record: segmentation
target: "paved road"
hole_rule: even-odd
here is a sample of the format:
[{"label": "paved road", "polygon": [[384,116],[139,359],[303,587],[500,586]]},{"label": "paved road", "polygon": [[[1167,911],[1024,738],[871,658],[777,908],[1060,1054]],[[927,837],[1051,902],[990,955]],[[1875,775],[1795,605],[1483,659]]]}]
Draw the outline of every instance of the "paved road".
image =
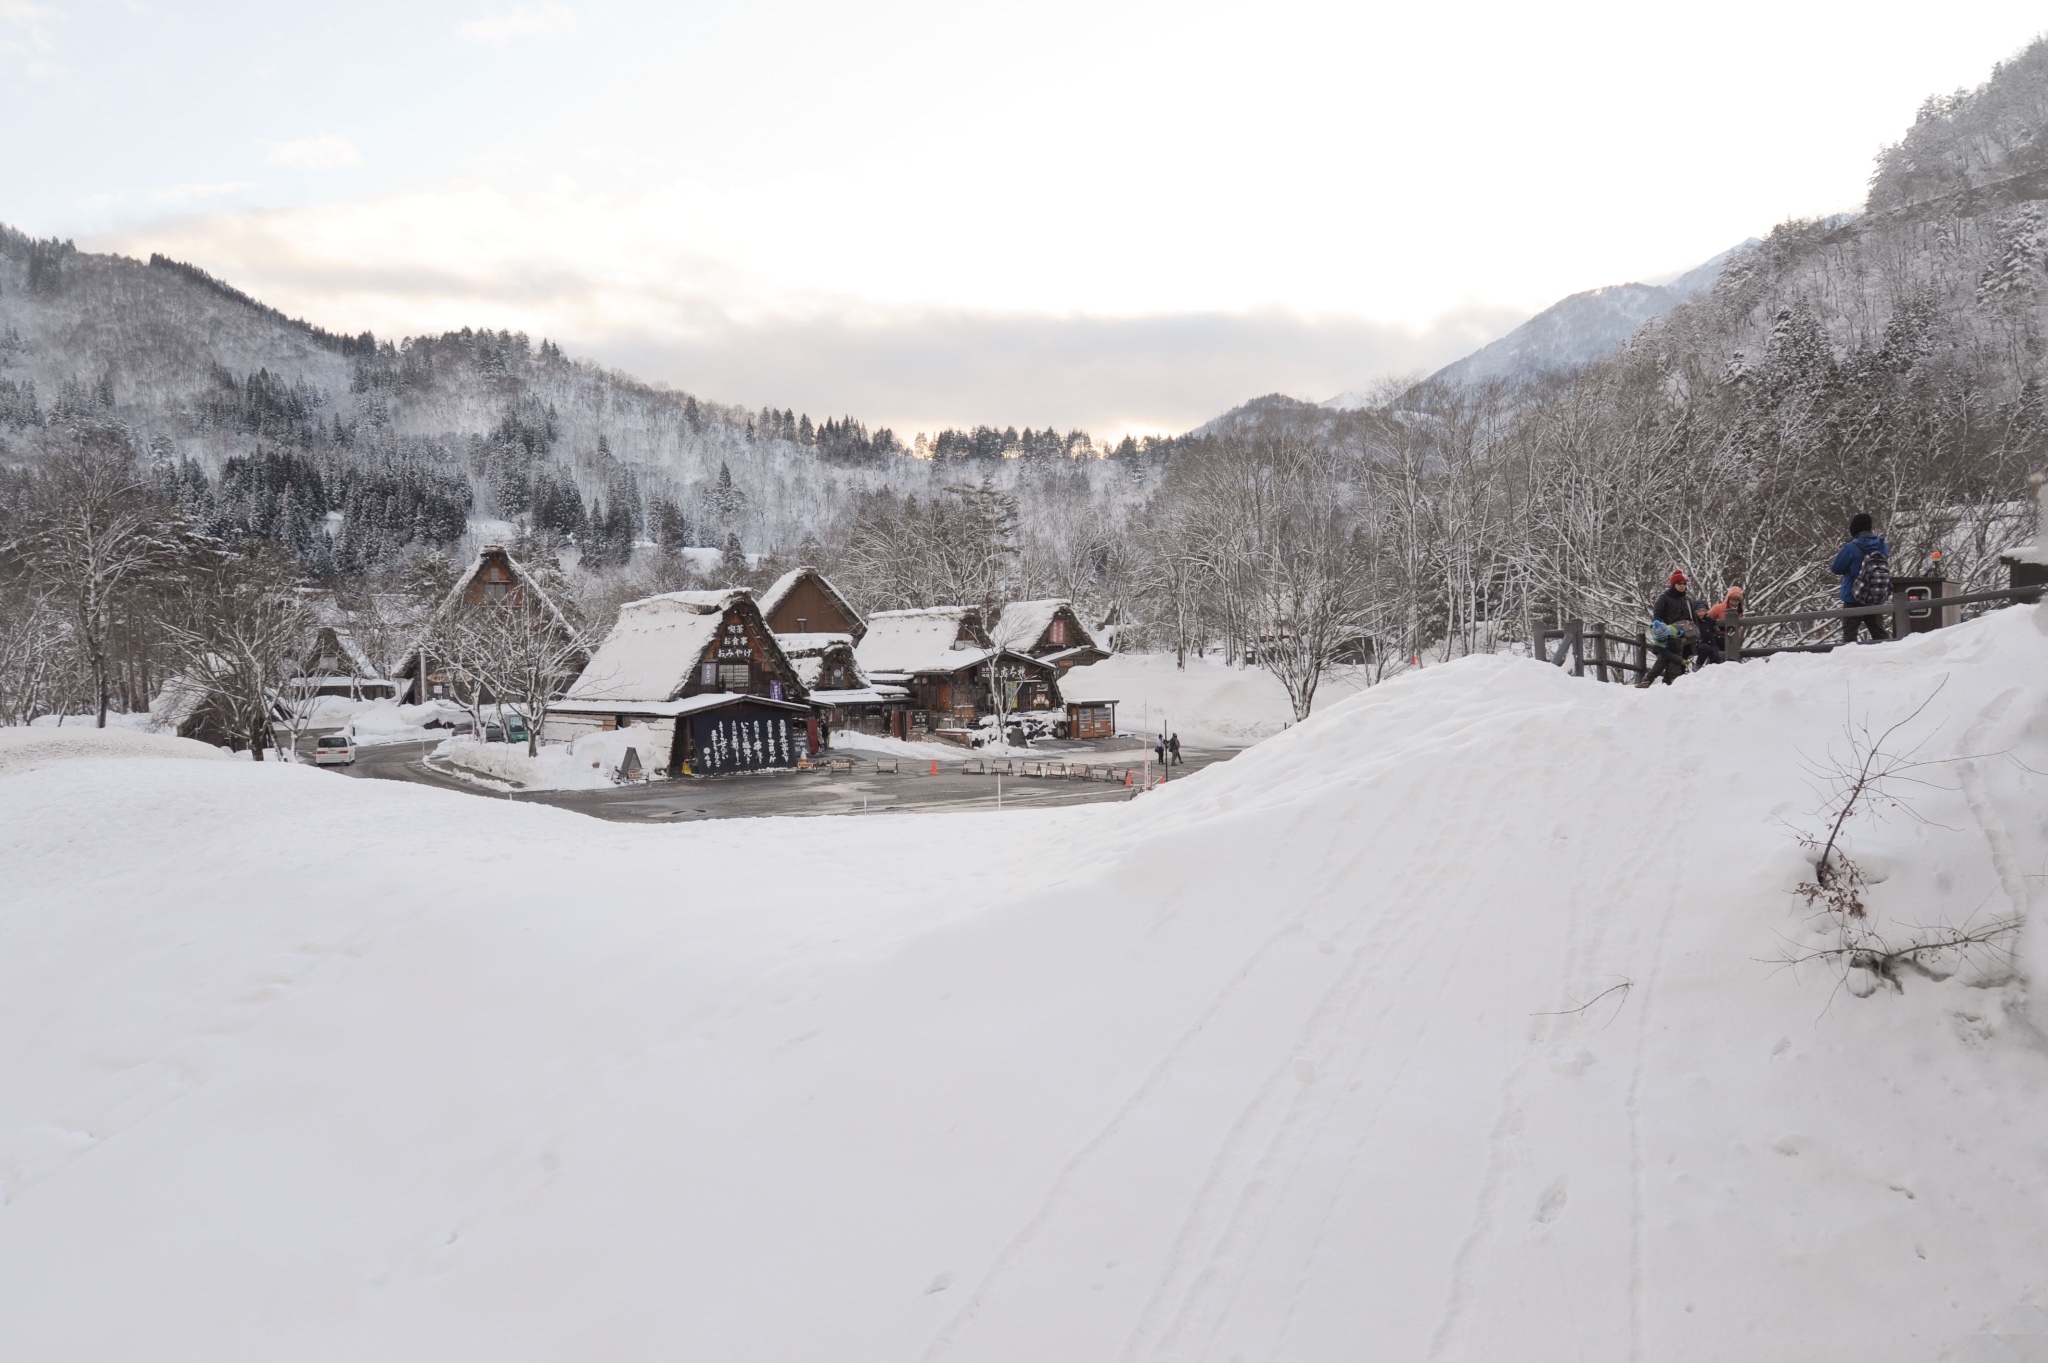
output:
[{"label": "paved road", "polygon": [[[362,748],[354,766],[333,769],[358,778],[407,780],[487,798],[544,803],[610,820],[660,823],[725,818],[828,815],[886,811],[992,810],[996,805],[997,777],[963,774],[960,759],[940,763],[940,774],[903,758],[901,774],[877,773],[866,759],[854,773],[782,772],[718,778],[688,778],[594,791],[492,792],[434,769],[423,760],[434,743],[409,743]],[[1074,779],[1005,777],[1000,779],[1003,808],[1034,808],[1128,799],[1132,793],[1120,785]],[[1130,742],[1099,746],[1079,742],[1050,745],[1043,755],[1054,760],[1088,760],[1096,752],[1131,752]],[[1233,755],[1235,750],[1184,750],[1185,764],[1174,768],[1171,779],[1180,780]]]}]

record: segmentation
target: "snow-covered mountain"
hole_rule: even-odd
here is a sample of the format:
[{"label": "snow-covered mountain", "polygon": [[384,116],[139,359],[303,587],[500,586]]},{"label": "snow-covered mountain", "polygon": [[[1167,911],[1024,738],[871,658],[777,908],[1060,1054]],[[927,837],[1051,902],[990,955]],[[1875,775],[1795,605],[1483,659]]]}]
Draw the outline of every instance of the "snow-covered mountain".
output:
[{"label": "snow-covered mountain", "polygon": [[[1497,340],[1432,374],[1425,383],[1459,386],[1500,380],[1515,384],[1582,368],[1619,350],[1641,326],[1712,288],[1729,260],[1758,243],[1754,237],[1661,284],[1627,283],[1594,289],[1570,296],[1548,307]],[[1340,409],[1354,409],[1367,405],[1366,391],[1358,388],[1337,396],[1324,405]]]}]

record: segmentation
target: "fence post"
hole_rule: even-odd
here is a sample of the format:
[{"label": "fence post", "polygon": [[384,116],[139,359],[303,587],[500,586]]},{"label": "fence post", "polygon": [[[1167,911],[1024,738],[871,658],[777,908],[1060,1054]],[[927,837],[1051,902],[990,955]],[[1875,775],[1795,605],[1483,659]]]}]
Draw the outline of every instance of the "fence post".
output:
[{"label": "fence post", "polygon": [[1582,678],[1584,674],[1583,640],[1584,630],[1584,620],[1574,620],[1567,623],[1567,642],[1572,658],[1572,675],[1576,678]]},{"label": "fence post", "polygon": [[1891,598],[1892,637],[1895,641],[1903,639],[1908,627],[1908,600],[1904,592],[1894,592]]},{"label": "fence post", "polygon": [[1591,626],[1594,657],[1594,666],[1596,679],[1603,684],[1609,681],[1607,662],[1607,628],[1604,622],[1596,622]]}]

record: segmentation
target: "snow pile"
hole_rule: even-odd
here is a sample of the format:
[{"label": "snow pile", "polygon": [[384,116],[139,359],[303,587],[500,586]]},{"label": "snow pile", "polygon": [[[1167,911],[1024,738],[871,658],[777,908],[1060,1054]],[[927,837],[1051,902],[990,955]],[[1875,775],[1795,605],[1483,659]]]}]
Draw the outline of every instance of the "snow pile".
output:
[{"label": "snow pile", "polygon": [[[1118,731],[1150,736],[1164,727],[1180,735],[1184,743],[1200,747],[1240,747],[1281,732],[1293,722],[1293,711],[1282,684],[1264,669],[1230,666],[1216,657],[1190,657],[1185,671],[1177,667],[1173,653],[1157,654],[1117,654],[1091,665],[1072,669],[1061,677],[1061,693],[1071,701],[1116,699]],[[1325,710],[1366,686],[1362,668],[1338,667],[1327,674],[1316,696],[1316,712]]]},{"label": "snow pile", "polygon": [[1769,964],[1801,929],[1809,770],[1850,716],[1882,729],[1940,692],[1905,734],[1930,761],[1911,816],[1851,823],[1874,923],[2023,914],[2019,969],[2037,969],[2048,844],[2048,624],[2030,607],[1906,642],[1720,668],[1653,693],[1593,684],[1521,659],[1474,657],[1379,686],[1226,763],[1132,801],[1063,810],[635,826],[274,764],[80,761],[0,779],[0,1339],[0,1355],[91,1360],[452,1359],[1217,1360],[1992,1359],[2039,1352],[2048,1239],[2048,1051],[2025,977],[1983,969],[1852,998],[1825,972]]},{"label": "snow pile", "polygon": [[585,734],[568,744],[542,743],[535,756],[529,757],[525,743],[484,742],[468,736],[446,739],[432,753],[437,760],[498,783],[528,790],[573,790],[609,788],[618,783],[617,774],[628,750],[636,751],[643,775],[668,765],[667,744],[646,728],[629,728]]},{"label": "snow pile", "polygon": [[[310,718],[304,732],[315,735],[346,730],[354,734],[359,745],[372,746],[445,737],[451,726],[470,720],[469,711],[448,701],[432,700],[416,705],[387,699],[353,700],[346,697],[322,696],[311,701]],[[435,728],[425,727],[433,721]]]},{"label": "snow pile", "polygon": [[[98,718],[96,713],[82,714],[46,714],[33,717],[30,728],[75,728],[98,729]],[[149,713],[112,711],[107,716],[107,728],[143,733],[159,732],[160,727]]]},{"label": "snow pile", "polygon": [[43,726],[0,728],[0,776],[77,758],[162,758],[217,759],[232,756],[226,750],[191,740],[145,732],[133,727],[88,728]]}]

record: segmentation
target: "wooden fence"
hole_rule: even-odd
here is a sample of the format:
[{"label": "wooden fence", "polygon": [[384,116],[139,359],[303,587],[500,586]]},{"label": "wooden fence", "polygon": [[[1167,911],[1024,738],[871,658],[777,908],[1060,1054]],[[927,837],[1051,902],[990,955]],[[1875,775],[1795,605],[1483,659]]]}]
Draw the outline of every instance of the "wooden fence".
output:
[{"label": "wooden fence", "polygon": [[[1949,596],[1908,597],[1903,591],[1882,605],[1746,616],[1725,627],[1725,659],[1731,662],[1789,652],[1828,652],[1842,645],[1841,641],[1752,646],[1749,642],[1751,631],[1778,626],[1811,626],[1830,621],[1875,616],[1889,616],[1893,640],[1904,636],[1914,620],[1932,613],[1937,628],[1948,610],[1979,604],[2038,601],[2047,587],[2033,585]],[[1574,620],[1540,632],[1537,655],[1553,665],[1570,667],[1574,676],[1592,675],[1601,682],[1635,680],[1654,671],[1658,660],[1644,632],[1617,633],[1604,623]]]}]

